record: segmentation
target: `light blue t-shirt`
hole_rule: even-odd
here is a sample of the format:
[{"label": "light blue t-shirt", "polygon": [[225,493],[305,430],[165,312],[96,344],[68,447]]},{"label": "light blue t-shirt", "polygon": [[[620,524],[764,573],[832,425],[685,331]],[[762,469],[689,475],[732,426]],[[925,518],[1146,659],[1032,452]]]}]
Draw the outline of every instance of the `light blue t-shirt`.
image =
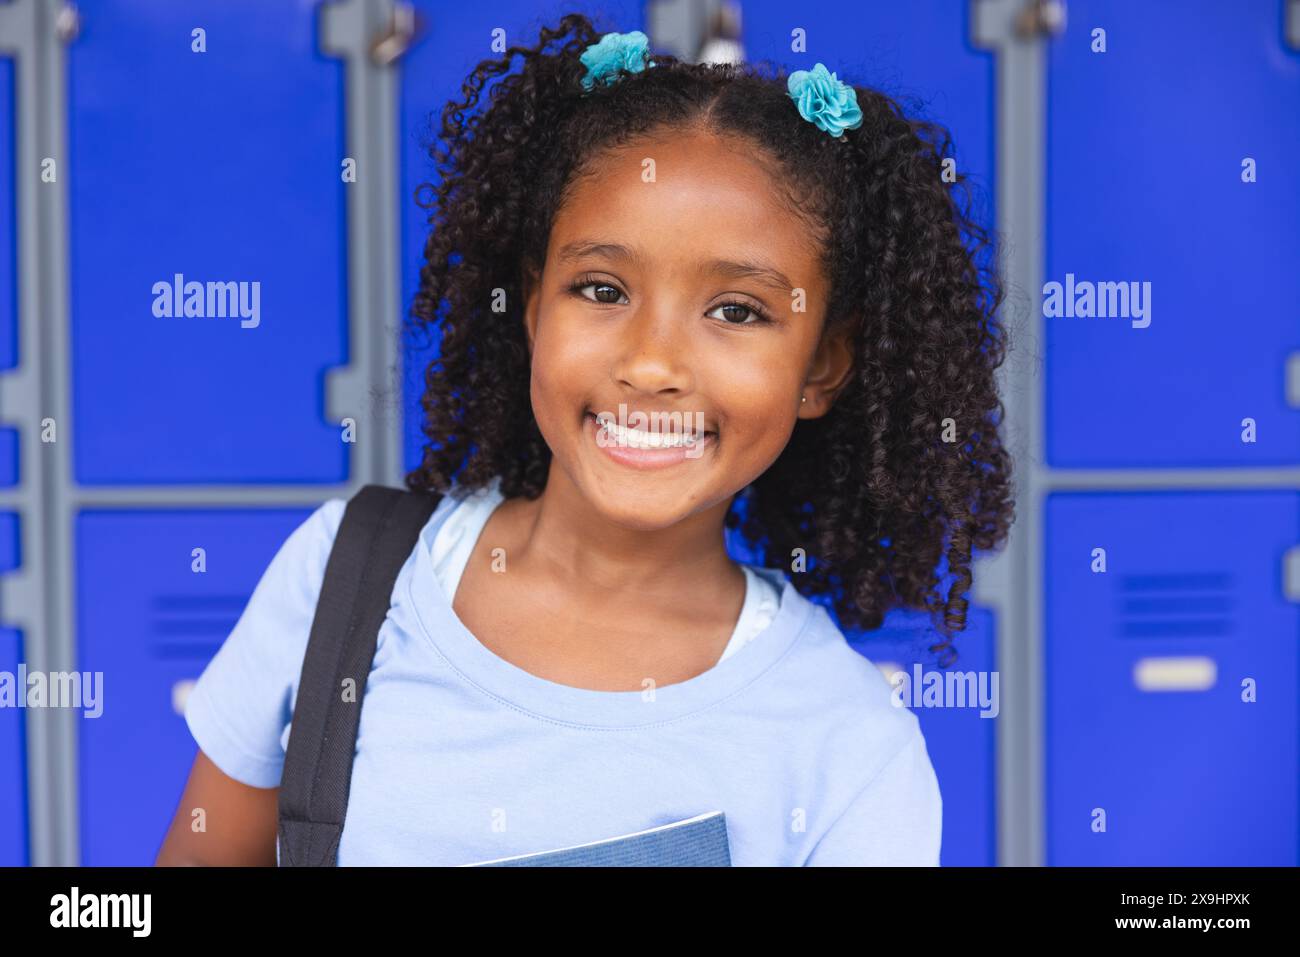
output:
[{"label": "light blue t-shirt", "polygon": [[[806,599],[777,570],[759,570],[782,588],[780,607],[765,631],[741,652],[686,681],[646,691],[602,692],[553,683],[505,661],[479,642],[458,618],[434,573],[429,551],[440,525],[460,501],[449,494],[439,504],[398,576],[365,689],[338,865],[463,865],[604,840],[722,811],[734,866],[938,865],[943,802],[916,716],[892,703],[891,686],[873,664],[849,646],[824,608]],[[235,627],[190,692],[184,718],[202,751],[230,777],[254,787],[279,786],[302,663],[328,556],[347,502],[338,497],[325,502],[290,535],[269,564]]]}]

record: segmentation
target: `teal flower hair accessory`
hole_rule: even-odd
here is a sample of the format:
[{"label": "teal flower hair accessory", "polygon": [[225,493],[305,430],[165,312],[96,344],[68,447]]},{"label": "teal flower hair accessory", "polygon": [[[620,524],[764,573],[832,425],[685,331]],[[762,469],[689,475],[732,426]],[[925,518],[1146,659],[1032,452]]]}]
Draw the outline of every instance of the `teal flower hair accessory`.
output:
[{"label": "teal flower hair accessory", "polygon": [[[649,51],[649,39],[642,31],[633,31],[625,34],[613,32],[606,34],[596,43],[589,45],[580,57],[580,61],[587,69],[582,81],[583,90],[591,90],[598,80],[607,84],[614,82],[619,71],[640,72],[646,68]],[[647,64],[652,67],[656,65],[652,60]]]},{"label": "teal flower hair accessory", "polygon": [[835,137],[841,137],[844,129],[855,129],[862,125],[863,116],[857,102],[856,92],[853,87],[838,80],[835,73],[829,72],[823,63],[818,62],[811,71],[795,71],[788,76],[787,87],[789,95],[795,102],[802,117]]}]

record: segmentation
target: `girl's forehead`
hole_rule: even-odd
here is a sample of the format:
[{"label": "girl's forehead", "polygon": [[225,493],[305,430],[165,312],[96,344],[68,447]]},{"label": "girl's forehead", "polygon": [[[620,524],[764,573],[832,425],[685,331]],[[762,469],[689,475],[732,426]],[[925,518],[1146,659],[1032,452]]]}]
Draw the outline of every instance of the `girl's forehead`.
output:
[{"label": "girl's forehead", "polygon": [[686,141],[660,140],[633,142],[605,154],[573,182],[552,224],[550,247],[556,266],[579,256],[621,258],[636,266],[636,259],[724,260],[764,260],[802,286],[812,281],[807,274],[820,263],[820,245],[810,240],[807,218],[792,203],[764,165],[713,136]]},{"label": "girl's forehead", "polygon": [[689,178],[736,183],[752,189],[775,192],[781,183],[775,160],[759,145],[741,137],[728,138],[705,131],[695,131],[679,134],[662,130],[641,135],[620,144],[600,149],[583,163],[585,179],[627,181],[629,174],[636,173],[636,183],[660,183]]}]

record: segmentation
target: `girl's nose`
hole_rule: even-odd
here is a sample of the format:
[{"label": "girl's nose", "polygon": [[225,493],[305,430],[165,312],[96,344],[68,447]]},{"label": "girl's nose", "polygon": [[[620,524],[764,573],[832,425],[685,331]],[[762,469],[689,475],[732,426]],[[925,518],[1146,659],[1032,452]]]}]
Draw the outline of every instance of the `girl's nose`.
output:
[{"label": "girl's nose", "polygon": [[689,392],[693,387],[692,355],[687,340],[686,324],[679,315],[665,315],[666,309],[640,308],[624,325],[619,354],[612,371],[616,379],[639,391],[652,394],[665,391]]}]

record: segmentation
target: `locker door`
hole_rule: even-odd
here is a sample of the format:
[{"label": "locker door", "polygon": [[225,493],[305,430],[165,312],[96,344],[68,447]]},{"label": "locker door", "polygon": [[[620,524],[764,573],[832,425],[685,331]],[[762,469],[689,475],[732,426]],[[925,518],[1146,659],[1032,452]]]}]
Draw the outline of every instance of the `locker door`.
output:
[{"label": "locker door", "polygon": [[[1049,496],[1046,511],[1046,580],[1054,584],[1046,599],[1047,863],[1051,865],[1290,866],[1297,865],[1297,769],[1300,765],[1296,693],[1300,615],[1282,594],[1283,557],[1300,535],[1300,493],[1282,492],[1057,493]],[[1098,548],[1105,550],[1106,573],[1089,569]],[[1104,812],[1105,831],[1093,830]]]},{"label": "locker door", "polygon": [[[309,509],[190,511],[84,511],[77,519],[79,636],[78,670],[103,673],[103,709],[99,718],[79,717],[82,865],[152,865],[175,811],[197,749],[182,716],[185,695],[235,624],[262,573],[285,538],[309,515]],[[191,571],[191,552],[196,546],[206,549],[206,573]]]},{"label": "locker door", "polygon": [[[0,56],[0,377],[17,363],[17,319],[18,297],[16,162],[16,107],[14,77],[14,60]],[[0,486],[14,486],[17,482],[17,431],[0,425]],[[0,417],[6,413],[0,407]]]},{"label": "locker door", "polygon": [[[643,5],[635,0],[578,0],[541,9],[534,0],[502,0],[496,3],[458,6],[454,17],[443,14],[437,2],[417,0],[414,5],[430,26],[401,60],[401,157],[402,299],[404,316],[418,287],[418,275],[428,231],[425,214],[415,203],[417,188],[424,182],[437,182],[432,160],[420,145],[421,136],[439,132],[441,107],[452,97],[459,97],[460,86],[478,61],[496,56],[490,48],[494,28],[506,29],[506,45],[535,45],[541,25],[554,26],[565,13],[582,12],[591,17],[598,28],[623,32],[645,30]],[[418,467],[424,440],[420,430],[423,415],[418,401],[423,390],[423,370],[438,354],[436,343],[418,341],[408,344],[404,359],[405,420],[404,425],[405,468]]]},{"label": "locker door", "polygon": [[[1295,310],[1300,297],[1300,193],[1294,181],[1295,156],[1300,155],[1300,52],[1283,43],[1283,1],[1229,3],[1195,0],[1175,5],[1090,0],[1070,4],[1068,29],[1048,45],[1045,282],[1151,282],[1149,326],[1135,329],[1136,318],[1046,318],[1047,458],[1057,467],[1263,466],[1300,463],[1300,415],[1287,401],[1286,358],[1300,347]],[[1258,443],[1241,441],[1243,418],[1257,422]],[[1092,53],[1093,30],[1106,31],[1106,53]],[[1245,160],[1256,163],[1256,182],[1242,182]]]},{"label": "locker door", "polygon": [[965,687],[994,691],[988,717],[981,716],[981,707],[911,707],[921,725],[943,799],[943,832],[940,863],[944,866],[995,866],[997,862],[996,793],[996,725],[1001,689],[989,683],[996,672],[996,623],[992,613],[972,608],[967,630],[953,642],[960,657],[946,669],[940,669],[928,647],[936,641],[928,617],[911,612],[894,612],[879,633],[851,636],[853,647],[872,661],[890,680],[901,669],[919,694],[925,686],[915,680],[918,666],[922,682],[931,674],[960,676],[970,674],[974,683]]},{"label": "locker door", "polygon": [[[317,53],[317,3],[267,3],[256,0],[205,0],[180,5],[166,0],[107,0],[81,8],[82,33],[68,48],[70,253],[75,478],[86,484],[335,482],[346,478],[347,449],[337,424],[324,421],[323,375],[346,358],[343,64]],[[181,287],[181,315],[157,316],[176,304],[166,290]],[[201,29],[207,52],[195,52]]]},{"label": "locker door", "polygon": [[[26,806],[25,709],[14,707],[0,707],[0,866],[24,866],[28,864],[27,815]],[[0,672],[13,677],[15,694],[22,695],[25,689],[17,685],[18,668],[23,659],[22,632],[0,625]],[[20,561],[17,515],[10,513],[0,513],[0,575],[17,568]],[[0,607],[0,623],[5,620],[5,610]]]},{"label": "locker door", "polygon": [[[0,710],[0,867],[28,865],[27,831],[28,825],[26,809],[25,709],[6,707]],[[23,660],[21,632],[7,628],[0,628],[0,671],[17,677],[19,663]],[[15,686],[15,693],[21,694],[23,689]]]}]

